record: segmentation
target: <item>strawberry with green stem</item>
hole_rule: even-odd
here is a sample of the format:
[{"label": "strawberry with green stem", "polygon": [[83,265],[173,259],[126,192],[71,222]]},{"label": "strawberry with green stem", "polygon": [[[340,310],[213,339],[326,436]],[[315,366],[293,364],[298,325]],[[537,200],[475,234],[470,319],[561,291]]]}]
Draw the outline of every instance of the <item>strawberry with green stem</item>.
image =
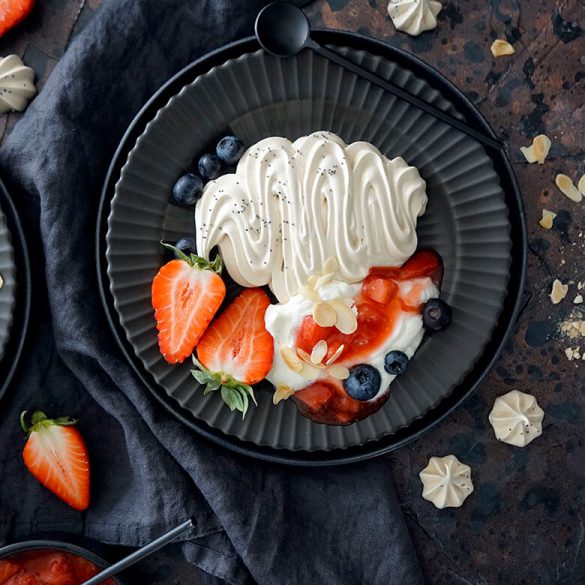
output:
[{"label": "strawberry with green stem", "polygon": [[37,411],[32,415],[30,426],[26,422],[26,410],[20,416],[21,426],[27,434],[27,439],[23,452],[23,459],[27,468],[38,481],[70,506],[81,511],[88,509],[90,498],[90,472],[89,459],[85,443],[78,429],[73,426],[78,422],[68,417],[49,419],[42,411]]},{"label": "strawberry with green stem", "polygon": [[270,300],[266,292],[259,288],[245,289],[209,327],[202,337],[197,347],[197,358],[193,357],[193,361],[197,369],[191,371],[198,383],[205,385],[204,395],[219,390],[222,398],[229,408],[241,412],[244,417],[248,409],[250,397],[256,405],[252,385],[262,380],[271,369],[274,355],[274,343],[272,337],[265,327],[264,316]]},{"label": "strawberry with green stem", "polygon": [[163,266],[153,280],[152,287],[152,300],[158,332],[159,349],[168,363],[181,363],[191,354],[225,298],[225,285],[220,276],[222,269],[222,260],[218,254],[213,263],[193,254],[187,254],[172,245],[161,242],[163,246],[175,252],[177,259],[171,260]]}]

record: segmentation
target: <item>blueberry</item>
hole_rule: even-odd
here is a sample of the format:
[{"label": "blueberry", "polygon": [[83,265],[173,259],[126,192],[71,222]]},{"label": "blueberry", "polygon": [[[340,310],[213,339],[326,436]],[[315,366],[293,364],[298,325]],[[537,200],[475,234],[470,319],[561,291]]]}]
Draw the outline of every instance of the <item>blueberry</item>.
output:
[{"label": "blueberry", "polygon": [[422,315],[424,328],[431,331],[440,331],[446,328],[450,324],[452,312],[450,306],[444,301],[437,298],[431,299],[425,304]]},{"label": "blueberry", "polygon": [[209,180],[216,179],[220,175],[221,167],[221,163],[219,159],[215,154],[211,154],[207,153],[202,156],[199,160],[198,165],[198,170],[202,178]]},{"label": "blueberry", "polygon": [[[179,250],[186,254],[196,253],[196,247],[195,242],[193,237],[186,236],[180,239],[175,243],[175,247]],[[177,256],[176,252],[174,256]]]},{"label": "blueberry", "polygon": [[364,364],[360,364],[351,368],[349,377],[342,382],[345,390],[349,396],[357,400],[364,401],[369,400],[375,397],[379,391],[381,384],[381,376],[377,369],[370,365]]},{"label": "blueberry", "polygon": [[176,202],[182,205],[194,205],[202,192],[203,184],[201,178],[191,173],[187,173],[179,178],[173,187],[172,193]]},{"label": "blueberry", "polygon": [[235,136],[226,136],[218,142],[216,149],[217,157],[226,164],[233,165],[239,161],[245,149],[243,142]]},{"label": "blueberry", "polygon": [[389,374],[394,375],[399,375],[404,374],[407,369],[409,363],[409,359],[407,355],[403,352],[398,350],[394,350],[386,354],[384,362],[384,368]]}]

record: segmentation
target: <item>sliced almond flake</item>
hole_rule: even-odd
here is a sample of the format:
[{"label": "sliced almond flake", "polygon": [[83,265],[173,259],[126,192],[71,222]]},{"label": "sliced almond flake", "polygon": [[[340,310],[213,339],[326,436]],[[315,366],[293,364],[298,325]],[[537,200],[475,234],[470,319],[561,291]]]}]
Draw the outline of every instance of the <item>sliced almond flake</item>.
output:
[{"label": "sliced almond flake", "polygon": [[324,286],[333,280],[335,273],[331,272],[330,272],[319,277],[314,286],[315,289],[319,289],[320,287]]},{"label": "sliced almond flake", "polygon": [[553,226],[553,222],[557,215],[557,214],[548,210],[544,209],[542,211],[542,218],[539,222],[539,225],[545,229],[550,230]]},{"label": "sliced almond flake", "polygon": [[555,183],[561,192],[567,197],[573,201],[578,203],[582,201],[583,196],[575,186],[570,178],[566,175],[562,174],[558,174],[555,179]]},{"label": "sliced almond flake", "polygon": [[584,287],[585,289],[585,283],[583,282],[578,282],[577,287],[579,291],[583,289]]},{"label": "sliced almond flake", "polygon": [[309,277],[307,281],[307,286],[314,288],[317,281],[319,277],[317,276],[319,275],[313,275]]},{"label": "sliced almond flake", "polygon": [[585,321],[581,321],[581,322],[579,326],[579,331],[582,336],[585,336]]},{"label": "sliced almond flake", "polygon": [[325,368],[324,364],[316,363],[312,362],[311,357],[308,353],[301,348],[297,348],[297,353],[304,363],[303,362],[303,366],[308,365],[316,369],[320,370]]},{"label": "sliced almond flake", "polygon": [[320,340],[313,348],[310,357],[311,362],[314,364],[321,364],[321,363],[326,355],[328,350],[328,346],[326,340]]},{"label": "sliced almond flake", "polygon": [[290,348],[286,346],[282,346],[280,349],[280,354],[284,362],[288,368],[296,372],[300,372],[302,368],[302,362],[294,351]]},{"label": "sliced almond flake", "polygon": [[569,348],[565,348],[565,354],[568,360],[571,361],[573,360],[573,353],[572,348],[568,347]]},{"label": "sliced almond flake", "polygon": [[283,384],[284,385],[279,385],[273,395],[272,399],[274,405],[276,405],[283,400],[287,399],[295,393],[293,389],[288,386]]},{"label": "sliced almond flake", "polygon": [[341,355],[344,349],[344,344],[341,344],[331,357],[325,362],[325,365],[328,366],[332,365]]},{"label": "sliced almond flake", "polygon": [[300,374],[301,376],[307,379],[313,379],[318,378],[322,371],[322,370],[314,366],[307,363],[303,363],[302,371],[301,369]]},{"label": "sliced almond flake", "polygon": [[356,316],[350,308],[340,300],[335,300],[330,303],[336,314],[336,319],[335,326],[342,334],[353,334],[357,329],[358,325]]},{"label": "sliced almond flake", "polygon": [[551,143],[550,139],[545,135],[542,134],[535,137],[530,147],[521,147],[520,149],[528,163],[536,163],[543,164],[550,151]]},{"label": "sliced almond flake", "polygon": [[313,310],[313,319],[319,326],[324,327],[330,327],[336,325],[337,315],[335,310],[330,304],[323,301],[318,301]]},{"label": "sliced almond flake", "polygon": [[559,279],[555,279],[553,283],[552,288],[550,295],[550,298],[553,304],[557,304],[561,302],[567,295],[568,291],[568,284],[563,284]]},{"label": "sliced almond flake", "polygon": [[585,196],[585,173],[580,179],[577,186],[578,189],[583,196]]},{"label": "sliced almond flake", "polygon": [[344,380],[349,377],[350,373],[347,367],[338,364],[334,364],[328,369],[328,373],[333,377],[340,380]]},{"label": "sliced almond flake", "polygon": [[331,273],[335,273],[339,269],[339,265],[337,259],[334,257],[329,257],[325,262],[323,266],[323,271],[322,269],[323,274]]},{"label": "sliced almond flake", "polygon": [[0,287],[1,289],[4,285],[4,280],[1,274],[0,277]]},{"label": "sliced almond flake", "polygon": [[498,57],[510,55],[514,54],[516,52],[514,48],[511,44],[504,40],[498,39],[493,41],[490,49],[494,57]]},{"label": "sliced almond flake", "polygon": [[306,298],[313,301],[319,301],[320,299],[319,295],[316,293],[314,289],[306,285],[302,285],[299,290],[300,293]]},{"label": "sliced almond flake", "polygon": [[573,303],[576,304],[582,304],[584,299],[583,300],[583,296],[580,294],[579,294],[574,298]]}]

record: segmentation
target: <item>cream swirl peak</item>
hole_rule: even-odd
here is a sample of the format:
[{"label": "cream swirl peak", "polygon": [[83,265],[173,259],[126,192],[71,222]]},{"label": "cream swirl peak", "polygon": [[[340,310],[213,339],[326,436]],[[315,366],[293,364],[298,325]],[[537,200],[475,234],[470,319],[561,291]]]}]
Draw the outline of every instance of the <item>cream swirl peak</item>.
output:
[{"label": "cream swirl peak", "polygon": [[312,275],[320,273],[328,258],[336,258],[340,266],[334,278],[348,284],[362,281],[372,265],[401,266],[417,248],[416,219],[424,213],[427,204],[426,185],[415,167],[410,166],[400,157],[390,160],[370,143],[358,142],[347,145],[336,135],[328,132],[317,132],[292,142],[285,138],[272,137],[259,141],[245,152],[234,174],[227,174],[207,184],[195,210],[197,252],[208,259],[213,247],[218,246],[229,274],[238,283],[246,287],[268,285],[281,303],[287,302]]}]

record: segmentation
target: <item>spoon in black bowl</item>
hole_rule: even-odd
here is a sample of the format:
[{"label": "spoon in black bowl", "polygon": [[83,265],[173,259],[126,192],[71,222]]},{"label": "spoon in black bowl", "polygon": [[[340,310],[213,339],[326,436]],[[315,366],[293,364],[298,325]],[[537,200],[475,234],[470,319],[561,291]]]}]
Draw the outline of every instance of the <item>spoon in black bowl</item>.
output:
[{"label": "spoon in black bowl", "polygon": [[193,526],[193,521],[189,519],[161,536],[110,566],[79,585],[98,585],[104,582],[158,550],[189,531]]},{"label": "spoon in black bowl", "polygon": [[304,49],[310,49],[347,70],[363,78],[423,111],[431,115],[489,147],[499,151],[503,145],[501,141],[486,135],[458,119],[435,107],[400,87],[382,78],[335,52],[319,44],[310,37],[311,30],[309,21],[304,12],[295,5],[285,2],[276,2],[266,6],[259,12],[255,24],[255,32],[257,40],[266,51],[278,57],[285,57],[294,56]]}]

